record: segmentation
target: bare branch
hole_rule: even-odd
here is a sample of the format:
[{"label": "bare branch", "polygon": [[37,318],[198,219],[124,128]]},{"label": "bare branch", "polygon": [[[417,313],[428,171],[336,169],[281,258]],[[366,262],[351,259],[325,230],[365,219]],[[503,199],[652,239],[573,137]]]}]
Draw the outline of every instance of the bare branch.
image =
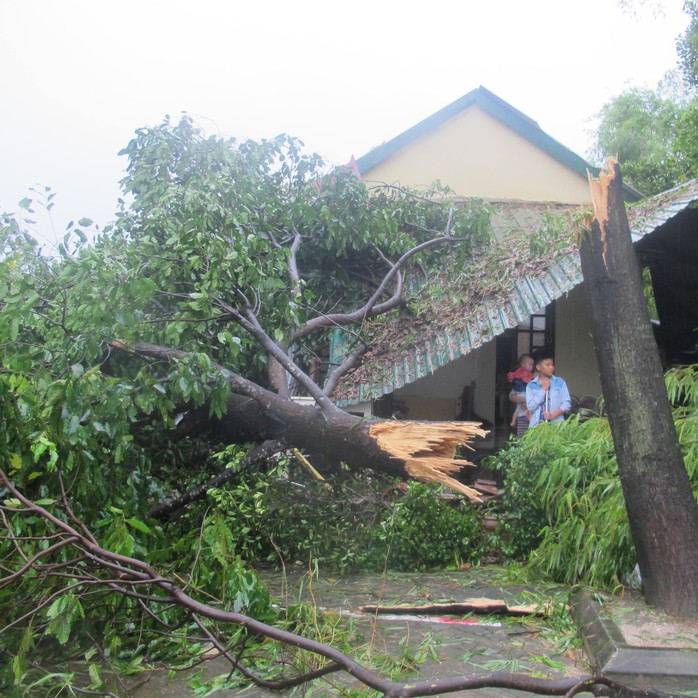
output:
[{"label": "bare branch", "polygon": [[304,372],[299,368],[271,337],[264,330],[258,320],[252,308],[248,307],[241,311],[228,305],[222,301],[217,301],[218,305],[229,313],[232,318],[242,327],[249,332],[290,375],[298,381],[315,400],[318,406],[324,410],[332,410],[337,409],[323,392],[321,388]]},{"label": "bare branch", "polygon": [[342,377],[356,366],[369,348],[365,343],[361,346],[350,352],[340,365],[331,372],[326,381],[323,389],[326,395],[330,396],[337,384]]},{"label": "bare branch", "polygon": [[294,295],[300,295],[300,276],[297,261],[297,254],[302,241],[302,237],[294,223],[293,228],[294,237],[290,249],[290,255],[288,261],[288,267],[291,284],[291,293]]},{"label": "bare branch", "polygon": [[[40,516],[66,536],[69,543],[94,563],[96,569],[120,570],[122,574],[117,581],[112,577],[101,579],[92,575],[82,567],[75,567],[76,584],[103,585],[108,589],[152,603],[175,602],[184,609],[234,669],[239,669],[249,679],[260,685],[270,684],[241,665],[240,659],[227,650],[224,642],[203,623],[202,618],[246,628],[251,632],[292,647],[304,650],[326,659],[328,663],[319,670],[271,683],[274,688],[289,687],[332,672],[343,670],[362,683],[389,698],[407,698],[483,688],[504,688],[527,691],[545,695],[575,695],[581,691],[595,692],[599,689],[614,697],[637,695],[630,689],[603,677],[572,677],[556,680],[537,679],[527,675],[502,672],[402,683],[383,678],[340,651],[325,644],[258,621],[245,615],[202,603],[186,593],[172,581],[157,574],[145,563],[137,559],[111,552],[95,544],[93,536],[84,534],[25,497],[12,483],[0,468],[0,479],[6,489],[35,515]],[[135,586],[148,585],[165,592],[164,598],[136,591]],[[75,689],[82,693],[90,693],[89,689]],[[656,693],[654,698],[659,698],[662,694]],[[43,572],[50,574],[50,567]]]},{"label": "bare branch", "polygon": [[399,295],[395,292],[389,300],[379,304],[378,301],[384,294],[389,285],[407,263],[411,257],[431,247],[444,243],[452,244],[458,242],[462,242],[464,238],[438,237],[426,241],[412,248],[403,254],[391,267],[369,300],[360,308],[348,313],[340,313],[325,315],[313,318],[293,333],[290,344],[316,331],[330,327],[359,324],[370,318],[387,312],[398,306],[402,299],[402,287],[399,283]]}]

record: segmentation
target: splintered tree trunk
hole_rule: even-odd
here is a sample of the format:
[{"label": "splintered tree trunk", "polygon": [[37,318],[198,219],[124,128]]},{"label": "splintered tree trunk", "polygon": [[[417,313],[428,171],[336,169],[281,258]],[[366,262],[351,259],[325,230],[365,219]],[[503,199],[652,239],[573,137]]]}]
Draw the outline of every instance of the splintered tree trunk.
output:
[{"label": "splintered tree trunk", "polygon": [[[305,450],[313,456],[331,463],[345,462],[354,470],[370,469],[425,482],[439,483],[464,494],[474,501],[481,502],[479,491],[467,486],[454,477],[465,466],[473,465],[466,460],[455,457],[459,445],[467,445],[474,437],[487,435],[476,422],[415,422],[359,418],[336,407],[328,400],[323,400],[323,407],[300,405],[260,386],[225,368],[216,366],[231,387],[226,414],[214,426],[231,442],[278,442]],[[114,349],[132,351],[139,355],[173,361],[186,357],[186,352],[143,342],[129,348],[116,340],[111,344]],[[195,433],[214,424],[206,410],[193,410],[178,427],[181,434]]]},{"label": "splintered tree trunk", "polygon": [[642,290],[640,273],[633,247],[622,194],[622,184],[618,162],[609,158],[607,171],[602,172],[599,180],[590,179],[594,209],[591,231],[581,236],[580,254],[600,376],[618,463],[618,468],[647,602],[670,613],[698,617],[698,512],[680,449],[665,385],[662,368]]},{"label": "splintered tree trunk", "polygon": [[409,479],[442,484],[467,496],[474,501],[481,501],[479,492],[454,478],[469,461],[455,457],[457,446],[470,443],[474,437],[486,434],[476,422],[429,422],[365,419],[350,414],[338,408],[330,409],[300,405],[259,388],[259,397],[254,399],[236,394],[229,396],[227,414],[223,417],[222,426],[235,441],[248,440],[282,440],[328,463],[346,462],[353,470],[371,469]]}]

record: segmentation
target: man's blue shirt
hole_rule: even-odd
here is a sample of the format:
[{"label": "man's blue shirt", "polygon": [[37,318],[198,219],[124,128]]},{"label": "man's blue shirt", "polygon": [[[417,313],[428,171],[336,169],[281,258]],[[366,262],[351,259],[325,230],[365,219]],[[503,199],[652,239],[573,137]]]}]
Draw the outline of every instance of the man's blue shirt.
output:
[{"label": "man's blue shirt", "polygon": [[[553,412],[560,408],[565,412],[569,411],[571,407],[570,395],[565,380],[553,374],[550,381],[548,404],[546,406],[546,392],[542,388],[539,382],[539,375],[527,384],[526,393],[526,406],[530,413],[529,428],[536,426],[542,419],[543,411]],[[564,421],[564,413],[552,420],[555,422]]]}]

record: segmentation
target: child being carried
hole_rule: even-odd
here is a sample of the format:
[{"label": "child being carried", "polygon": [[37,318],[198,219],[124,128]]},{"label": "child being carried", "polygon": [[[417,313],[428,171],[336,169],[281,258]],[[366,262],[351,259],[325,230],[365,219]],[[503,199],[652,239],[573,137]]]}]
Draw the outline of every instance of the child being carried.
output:
[{"label": "child being carried", "polygon": [[522,417],[528,419],[525,401],[526,389],[528,383],[532,380],[534,363],[532,356],[528,354],[523,354],[519,359],[518,364],[516,369],[507,373],[507,381],[512,384],[512,390],[519,397],[524,399],[520,402],[516,402],[516,408],[512,417],[511,426],[515,427],[518,419]]}]

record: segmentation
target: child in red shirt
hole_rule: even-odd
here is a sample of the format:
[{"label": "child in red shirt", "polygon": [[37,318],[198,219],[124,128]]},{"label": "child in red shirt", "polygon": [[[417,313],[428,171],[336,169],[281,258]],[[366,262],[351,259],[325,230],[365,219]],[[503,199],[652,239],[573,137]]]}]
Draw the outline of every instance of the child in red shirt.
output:
[{"label": "child in red shirt", "polygon": [[518,365],[516,369],[507,373],[507,381],[512,383],[512,391],[525,400],[521,403],[517,402],[515,410],[512,419],[511,426],[515,427],[518,419],[522,417],[527,417],[527,413],[525,403],[526,388],[528,383],[532,380],[534,363],[532,356],[528,354],[523,354],[519,359]]}]

